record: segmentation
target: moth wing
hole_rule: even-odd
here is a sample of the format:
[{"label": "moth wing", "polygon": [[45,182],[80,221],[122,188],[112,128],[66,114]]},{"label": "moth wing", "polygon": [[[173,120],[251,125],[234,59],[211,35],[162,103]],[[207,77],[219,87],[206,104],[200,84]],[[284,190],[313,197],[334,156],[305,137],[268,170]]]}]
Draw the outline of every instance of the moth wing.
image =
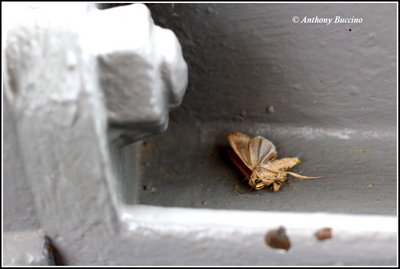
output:
[{"label": "moth wing", "polygon": [[246,177],[246,178],[250,178],[252,172],[244,163],[232,149],[228,149],[228,154],[230,158],[232,161]]},{"label": "moth wing", "polygon": [[298,158],[281,158],[283,159],[275,160],[272,162],[271,163],[271,169],[274,170],[281,171],[285,171],[290,169],[299,163],[300,163],[300,159]]},{"label": "moth wing", "polygon": [[232,132],[234,133],[229,133],[227,136],[229,142],[231,146],[237,155],[242,161],[249,169],[253,170],[255,166],[251,163],[249,148],[249,144],[251,140],[251,137],[239,132]]},{"label": "moth wing", "polygon": [[268,161],[273,160],[277,155],[276,149],[272,142],[262,137],[258,136],[253,138],[252,138],[249,144],[250,160],[250,162],[254,167],[261,166],[265,165]]}]

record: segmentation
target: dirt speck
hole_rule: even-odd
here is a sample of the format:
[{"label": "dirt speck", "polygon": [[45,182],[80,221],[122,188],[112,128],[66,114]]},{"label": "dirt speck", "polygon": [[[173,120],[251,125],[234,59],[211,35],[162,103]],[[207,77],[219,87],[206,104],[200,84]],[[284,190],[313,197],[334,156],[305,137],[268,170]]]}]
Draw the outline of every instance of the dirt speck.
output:
[{"label": "dirt speck", "polygon": [[291,246],[289,238],[286,234],[285,228],[281,226],[278,229],[269,231],[265,236],[265,240],[266,244],[273,248],[286,250],[287,251],[290,247]]},{"label": "dirt speck", "polygon": [[324,228],[320,230],[315,233],[315,237],[316,236],[318,240],[322,241],[327,239],[331,239],[332,237],[332,228]]}]

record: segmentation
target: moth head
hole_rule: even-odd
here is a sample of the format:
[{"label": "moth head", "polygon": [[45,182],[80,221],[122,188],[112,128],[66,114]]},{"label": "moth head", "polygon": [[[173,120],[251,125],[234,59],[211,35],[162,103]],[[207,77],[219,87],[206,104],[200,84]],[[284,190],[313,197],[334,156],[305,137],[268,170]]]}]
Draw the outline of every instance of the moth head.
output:
[{"label": "moth head", "polygon": [[261,167],[256,167],[258,168],[254,169],[250,177],[249,182],[248,182],[250,186],[256,190],[258,190],[262,189],[267,186],[273,183],[274,179],[273,178],[274,175],[273,174],[271,175],[266,169]]},{"label": "moth head", "polygon": [[249,185],[256,190],[258,190],[262,189],[266,186],[262,180],[258,178],[253,178],[255,179],[250,179],[249,181]]}]

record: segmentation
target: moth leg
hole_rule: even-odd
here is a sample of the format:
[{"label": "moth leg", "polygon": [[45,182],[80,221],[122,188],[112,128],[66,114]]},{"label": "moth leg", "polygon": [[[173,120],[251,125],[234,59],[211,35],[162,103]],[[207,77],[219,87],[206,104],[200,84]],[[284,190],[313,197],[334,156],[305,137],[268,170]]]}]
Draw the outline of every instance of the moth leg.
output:
[{"label": "moth leg", "polygon": [[237,184],[235,187],[235,190],[241,194],[245,194],[249,192],[254,189],[253,187],[249,189],[249,190],[245,192],[241,192],[237,187],[239,186]]},{"label": "moth leg", "polygon": [[309,177],[300,175],[296,173],[290,172],[283,172],[286,173],[301,179],[321,179],[326,177]]},{"label": "moth leg", "polygon": [[[270,169],[263,167],[262,168],[270,172],[277,173],[278,174],[283,173],[281,172],[283,171],[278,171]],[[286,172],[282,172],[284,173],[286,173]]]},{"label": "moth leg", "polygon": [[289,174],[298,178],[303,179],[317,179],[326,178],[324,177],[309,177],[300,175],[296,173],[290,172],[277,171],[265,168],[267,170],[271,172],[278,173],[278,175],[281,173]]},{"label": "moth leg", "polygon": [[281,186],[283,182],[279,180],[275,180],[277,181],[274,181],[273,185],[273,189],[274,191],[278,191]]}]

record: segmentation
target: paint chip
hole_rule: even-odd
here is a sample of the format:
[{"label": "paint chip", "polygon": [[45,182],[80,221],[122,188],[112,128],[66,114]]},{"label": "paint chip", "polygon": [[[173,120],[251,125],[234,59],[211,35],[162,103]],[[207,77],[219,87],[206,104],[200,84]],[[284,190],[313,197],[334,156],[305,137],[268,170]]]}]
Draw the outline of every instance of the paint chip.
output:
[{"label": "paint chip", "polygon": [[269,231],[265,236],[265,240],[266,244],[273,248],[286,250],[287,251],[290,247],[291,246],[290,241],[287,235],[286,236],[285,228],[281,226],[278,229]]},{"label": "paint chip", "polygon": [[316,236],[318,240],[322,241],[327,239],[331,239],[332,237],[332,228],[324,228],[320,230],[315,233],[315,237]]}]

